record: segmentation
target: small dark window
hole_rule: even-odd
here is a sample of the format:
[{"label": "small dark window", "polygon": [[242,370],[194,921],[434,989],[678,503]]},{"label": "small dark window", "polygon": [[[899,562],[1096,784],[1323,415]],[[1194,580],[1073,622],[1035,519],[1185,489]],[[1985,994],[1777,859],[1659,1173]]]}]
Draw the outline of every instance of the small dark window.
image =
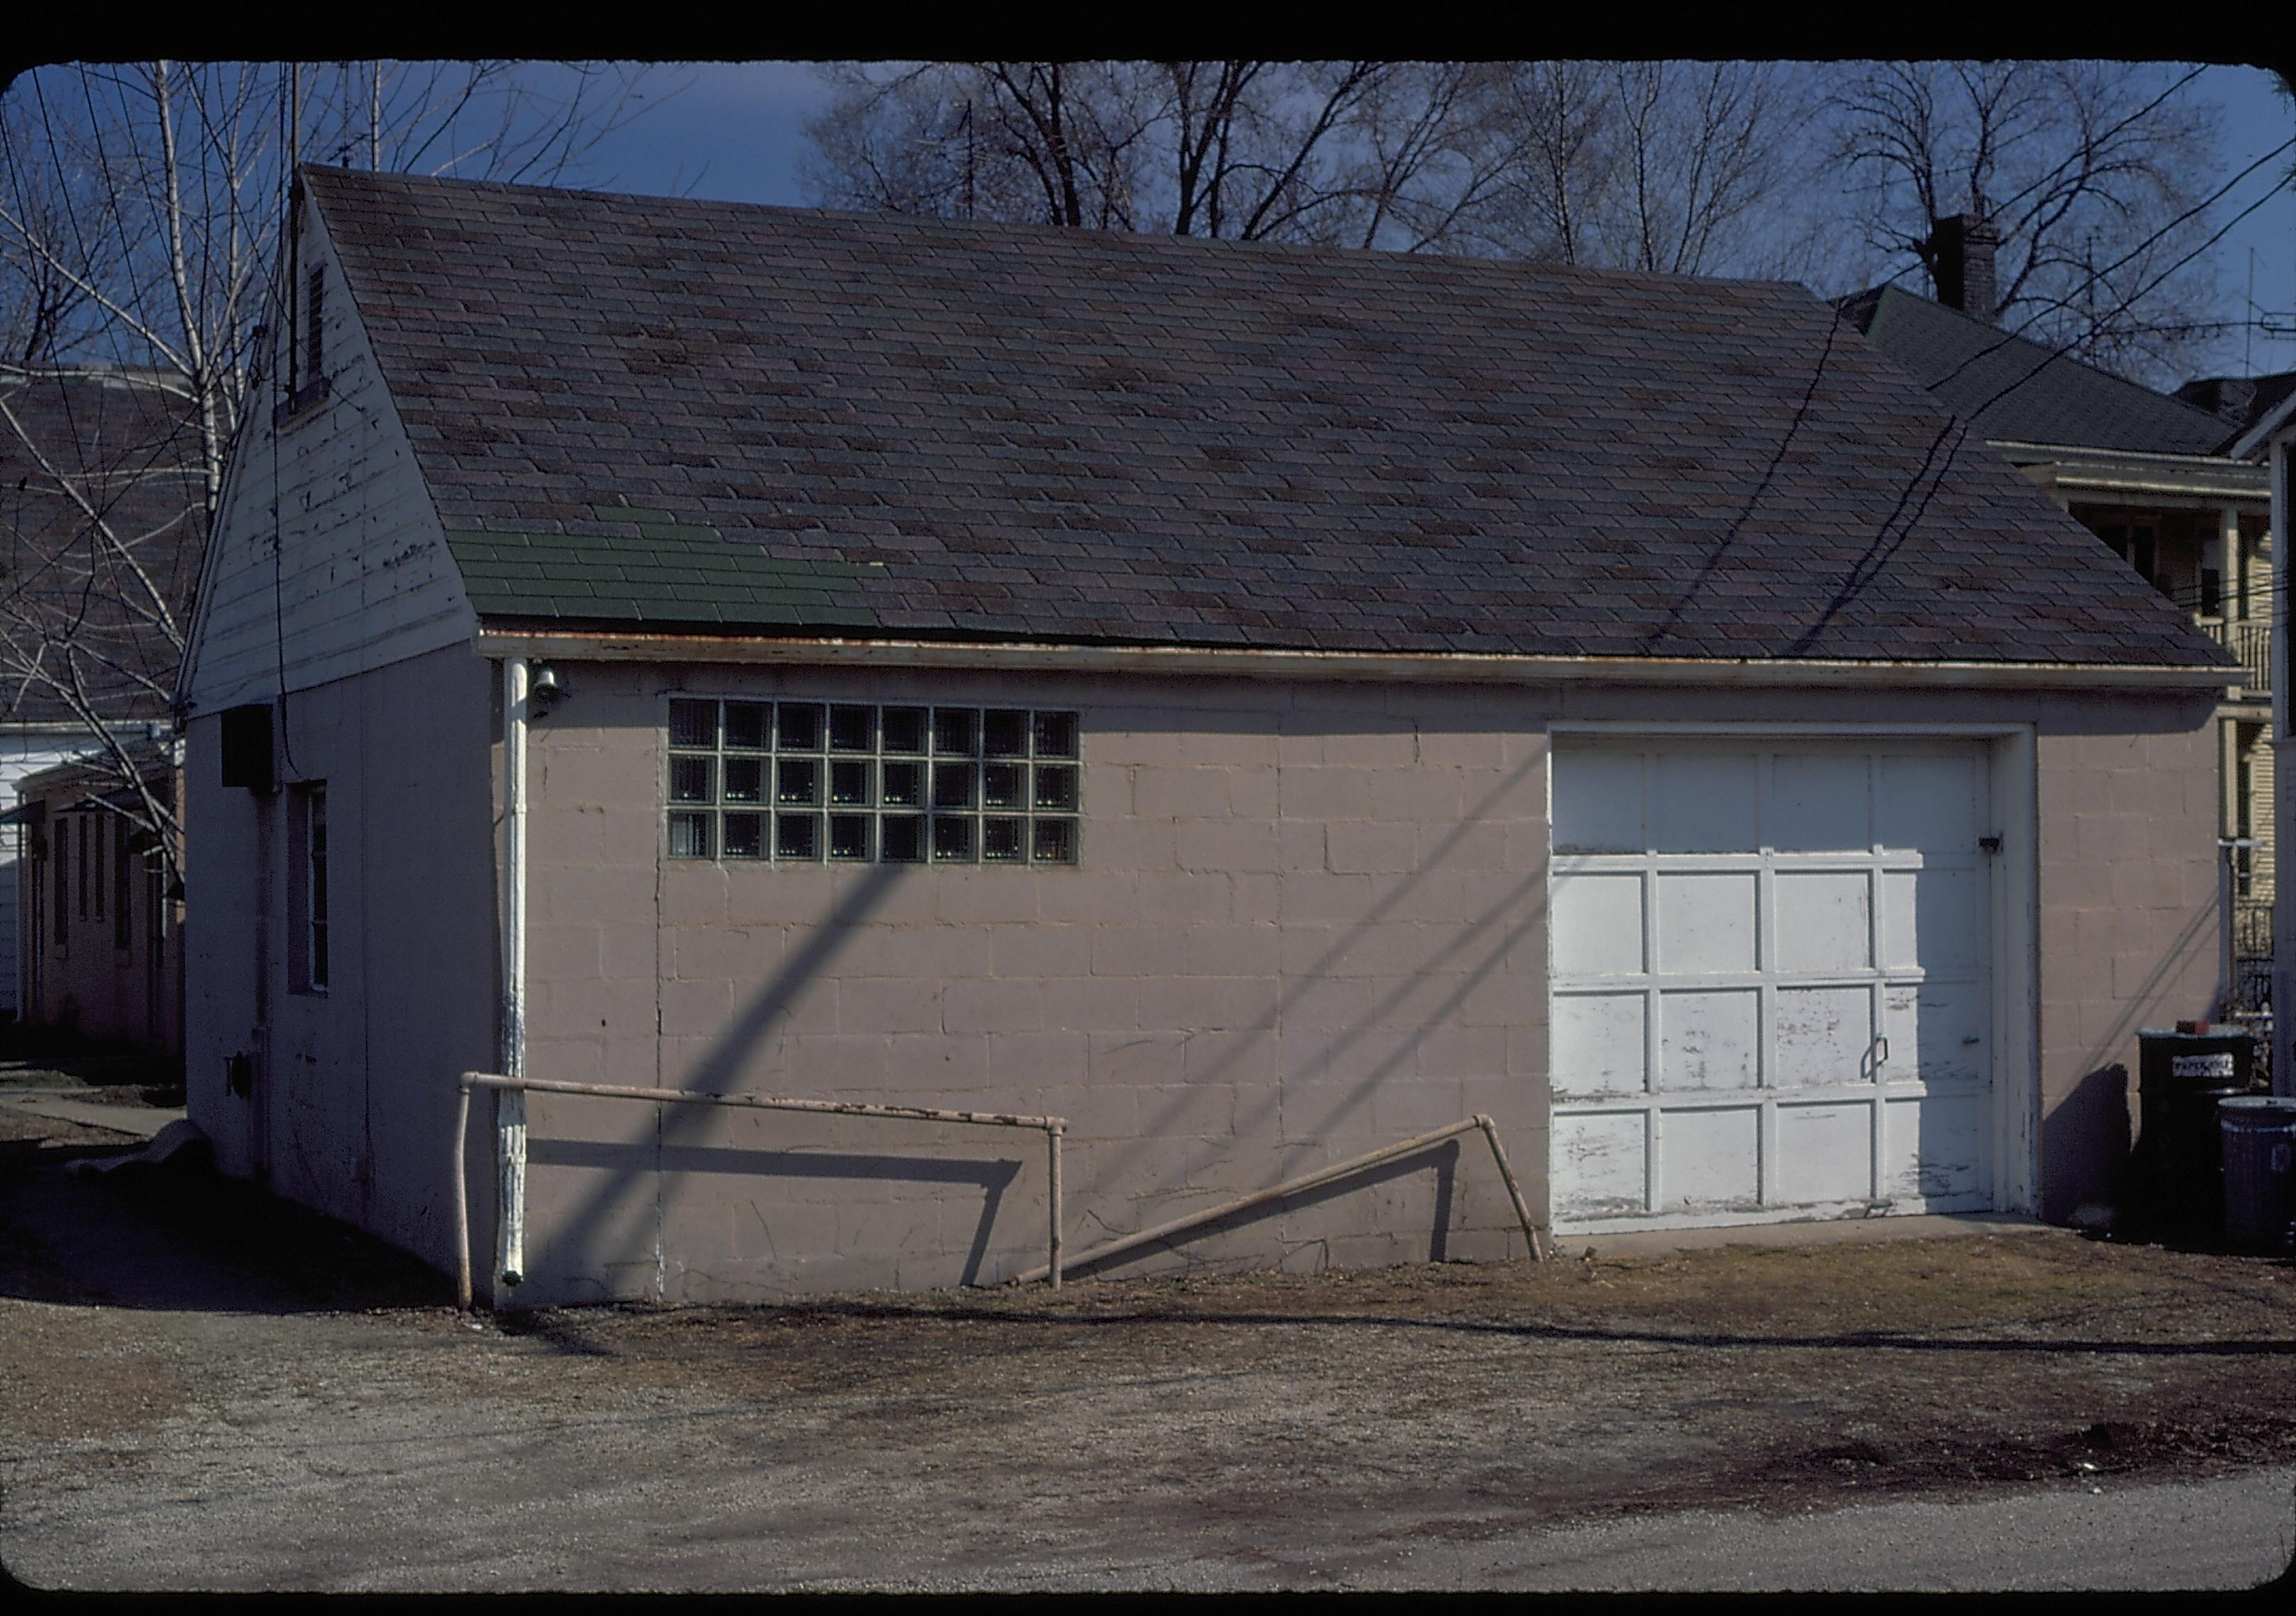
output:
[{"label": "small dark window", "polygon": [[311,782],[294,787],[290,827],[290,881],[291,931],[289,939],[291,985],[299,991],[324,993],[330,980],[330,947],[326,789],[324,782]]},{"label": "small dark window", "polygon": [[88,919],[88,891],[90,884],[88,877],[89,843],[94,824],[84,819],[80,824],[80,833],[76,841],[77,865],[74,875],[78,890],[78,918]]},{"label": "small dark window", "polygon": [[305,386],[316,383],[324,374],[324,354],[323,332],[325,291],[324,268],[321,267],[313,268],[308,277],[307,304],[308,322],[305,332]]},{"label": "small dark window", "polygon": [[53,839],[53,905],[54,915],[53,941],[60,946],[68,942],[70,888],[71,821],[60,817],[55,823]]}]

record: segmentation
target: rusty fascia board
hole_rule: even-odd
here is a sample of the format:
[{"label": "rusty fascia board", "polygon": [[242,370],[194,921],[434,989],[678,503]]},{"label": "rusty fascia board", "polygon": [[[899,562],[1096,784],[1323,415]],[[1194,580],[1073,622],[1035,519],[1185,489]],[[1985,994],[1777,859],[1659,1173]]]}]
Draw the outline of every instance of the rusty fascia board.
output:
[{"label": "rusty fascia board", "polygon": [[2201,456],[2033,444],[2012,440],[1992,440],[1989,446],[2027,474],[2046,473],[2049,486],[2062,489],[2184,500],[2207,509],[2228,502],[2264,504],[2269,496],[2266,468],[2219,456]]},{"label": "rusty fascia board", "polygon": [[865,666],[1011,672],[1122,673],[1269,679],[1523,685],[1562,683],[1767,686],[2005,688],[2221,693],[2242,686],[2242,670],[2221,667],[1943,661],[1868,661],[1393,653],[1198,647],[1082,645],[685,634],[600,630],[482,628],[475,642],[480,656],[578,660]]}]

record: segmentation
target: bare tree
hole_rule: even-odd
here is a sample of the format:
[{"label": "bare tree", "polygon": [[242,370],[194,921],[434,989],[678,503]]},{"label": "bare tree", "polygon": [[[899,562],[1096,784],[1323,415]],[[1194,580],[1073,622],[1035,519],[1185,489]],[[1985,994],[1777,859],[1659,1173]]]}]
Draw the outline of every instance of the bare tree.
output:
[{"label": "bare tree", "polygon": [[2220,334],[2207,263],[2169,270],[2208,235],[2202,202],[2217,170],[2215,109],[2196,100],[2193,86],[2201,70],[2098,62],[1926,62],[1875,64],[1848,71],[1830,103],[1849,209],[1884,269],[1918,270],[1935,289],[1939,255],[1931,223],[1941,217],[1974,213],[1999,230],[1995,317],[2004,325],[2116,369],[2167,377],[2194,345]]},{"label": "bare tree", "polygon": [[898,70],[848,67],[827,70],[839,93],[828,111],[808,127],[814,145],[804,168],[813,195],[824,206],[1215,237],[1414,248],[1469,240],[1477,211],[1494,201],[1505,161],[1488,119],[1493,73],[1478,66],[1234,62],[1145,63],[972,63]]},{"label": "bare tree", "polygon": [[273,284],[288,187],[297,160],[550,183],[569,178],[600,137],[632,114],[633,72],[575,67],[544,77],[502,63],[155,63],[43,68],[12,83],[0,118],[0,443],[16,498],[1,504],[0,675],[17,701],[31,691],[68,710],[94,752],[141,800],[133,814],[174,865],[181,834],[172,809],[147,789],[132,745],[154,711],[163,714],[182,651],[199,548],[216,512],[230,445],[253,398],[252,358],[279,291]]},{"label": "bare tree", "polygon": [[1802,78],[1791,70],[1758,63],[1542,62],[1512,64],[1500,115],[1514,147],[1496,245],[1514,254],[1560,262],[1678,274],[1781,274],[1797,267],[1780,230],[1783,201],[1801,174],[1794,135],[1808,109]]}]

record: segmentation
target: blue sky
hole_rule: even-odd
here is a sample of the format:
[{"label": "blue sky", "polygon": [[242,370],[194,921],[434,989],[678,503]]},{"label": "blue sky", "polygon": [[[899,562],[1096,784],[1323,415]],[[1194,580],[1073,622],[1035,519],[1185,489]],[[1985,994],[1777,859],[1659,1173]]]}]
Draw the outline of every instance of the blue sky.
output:
[{"label": "blue sky", "polygon": [[[727,201],[805,205],[798,166],[806,144],[802,126],[829,98],[813,68],[799,62],[665,65],[645,86],[660,101],[598,147],[589,166],[589,183],[611,189]],[[2296,195],[2285,190],[2226,234],[2217,260],[2219,283],[2236,302],[2246,298],[2252,267],[2257,305],[2281,318],[2286,337],[2252,330],[2244,339],[2246,366],[2237,348],[2229,354],[2233,368],[2259,372],[2296,369]],[[2204,73],[2201,91],[2223,108],[2226,177],[2296,133],[2296,111],[2275,93],[2273,75],[2258,69],[2223,67]],[[2267,168],[2234,193],[2219,217],[2245,205],[2289,172],[2285,160]]]}]

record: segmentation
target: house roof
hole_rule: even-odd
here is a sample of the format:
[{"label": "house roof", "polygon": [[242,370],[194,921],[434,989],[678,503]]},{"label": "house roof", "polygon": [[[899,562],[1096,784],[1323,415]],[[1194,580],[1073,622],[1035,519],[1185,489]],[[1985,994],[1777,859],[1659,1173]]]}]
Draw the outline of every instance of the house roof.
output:
[{"label": "house roof", "polygon": [[93,707],[109,719],[166,718],[180,652],[158,618],[161,602],[180,630],[187,620],[205,534],[199,435],[186,403],[152,372],[91,366],[73,373],[0,377],[0,634],[9,644],[0,669],[0,722],[53,725],[78,722],[72,707],[42,682],[8,670],[37,658],[43,669],[77,681]]},{"label": "house roof", "polygon": [[2226,423],[2226,431],[2234,439],[2244,435],[2296,393],[2296,371],[2246,377],[2210,377],[2188,382],[2176,391],[2177,399],[2212,412]]},{"label": "house roof", "polygon": [[1800,288],[1517,264],[818,212],[310,169],[304,173],[481,617],[541,624],[1346,651],[2218,665],[2226,659],[2164,601]]},{"label": "house roof", "polygon": [[1844,311],[1875,347],[1902,365],[1948,412],[1968,421],[1989,441],[2192,455],[2217,455],[2236,427],[2213,413],[2068,357],[2056,350],[1895,286],[1864,293],[1844,304]]}]

